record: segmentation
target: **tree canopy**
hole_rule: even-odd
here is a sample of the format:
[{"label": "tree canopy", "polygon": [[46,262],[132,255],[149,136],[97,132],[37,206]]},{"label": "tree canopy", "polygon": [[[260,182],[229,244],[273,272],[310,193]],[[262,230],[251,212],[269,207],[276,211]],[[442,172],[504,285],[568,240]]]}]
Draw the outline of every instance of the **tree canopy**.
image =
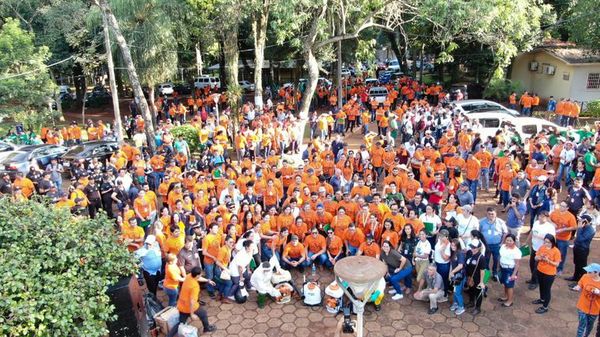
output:
[{"label": "tree canopy", "polygon": [[67,209],[58,209],[43,202],[31,201],[14,203],[10,198],[1,198],[0,203],[0,255],[4,257],[0,267],[0,298],[0,336],[104,336],[108,333],[104,322],[112,318],[112,310],[106,290],[122,276],[131,275],[135,269],[135,262],[125,247],[118,243],[114,223],[103,214],[95,219],[73,217]]}]

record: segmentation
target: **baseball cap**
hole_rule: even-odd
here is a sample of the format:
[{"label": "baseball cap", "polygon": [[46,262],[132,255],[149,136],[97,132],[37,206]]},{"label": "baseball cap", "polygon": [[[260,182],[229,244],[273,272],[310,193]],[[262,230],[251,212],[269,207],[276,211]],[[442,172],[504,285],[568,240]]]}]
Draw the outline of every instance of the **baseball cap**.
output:
[{"label": "baseball cap", "polygon": [[472,248],[479,248],[481,247],[481,243],[478,239],[474,239],[469,243],[469,247]]},{"label": "baseball cap", "polygon": [[587,266],[583,268],[586,272],[600,272],[600,264],[596,263],[592,263]]},{"label": "baseball cap", "polygon": [[579,220],[586,221],[589,223],[591,223],[593,220],[592,216],[588,214],[584,214],[579,217]]}]

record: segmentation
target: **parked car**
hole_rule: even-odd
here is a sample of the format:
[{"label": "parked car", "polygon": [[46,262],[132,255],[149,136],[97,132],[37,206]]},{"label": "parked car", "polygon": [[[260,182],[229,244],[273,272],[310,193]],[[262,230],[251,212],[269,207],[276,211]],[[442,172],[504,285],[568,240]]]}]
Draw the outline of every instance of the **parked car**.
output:
[{"label": "parked car", "polygon": [[378,79],[374,78],[369,78],[365,79],[365,85],[370,86],[376,86],[378,83]]},{"label": "parked car", "polygon": [[483,139],[487,138],[489,136],[494,136],[498,130],[503,128],[508,132],[512,133],[517,132],[520,136],[522,140],[537,134],[542,130],[557,130],[562,131],[566,129],[564,128],[544,119],[531,117],[516,117],[502,111],[496,111],[492,112],[479,112],[471,113],[467,115],[469,119],[476,118],[482,126],[478,131]]},{"label": "parked car", "polygon": [[[433,72],[435,67],[434,66],[432,63],[424,62],[423,65],[423,71],[426,72]],[[420,70],[421,66],[421,62],[418,60],[413,64],[415,64],[415,68],[418,70]]]},{"label": "parked car", "polygon": [[350,77],[352,75],[351,70],[350,70],[346,68],[342,68],[341,72],[341,76],[344,77]]},{"label": "parked car", "polygon": [[205,75],[204,76],[196,77],[194,80],[194,87],[199,89],[203,89],[204,87],[208,86],[211,88],[215,88],[220,89],[221,87],[221,83],[219,78],[217,77],[213,77]]},{"label": "parked car", "polygon": [[369,98],[374,98],[377,102],[381,104],[386,100],[388,93],[388,92],[387,88],[383,87],[373,87],[369,89]]},{"label": "parked car", "polygon": [[458,111],[466,114],[476,112],[499,111],[503,111],[513,116],[519,116],[519,112],[513,109],[509,109],[498,103],[493,101],[476,99],[470,100],[466,99],[468,100],[454,101],[449,103],[455,105]]},{"label": "parked car", "polygon": [[112,96],[107,91],[103,91],[97,90],[99,91],[91,91],[93,92],[87,94],[85,100],[85,106],[88,107],[98,107],[110,104],[112,101]]},{"label": "parked car", "polygon": [[180,84],[175,84],[173,87],[174,92],[176,92],[181,95],[188,95],[192,93],[192,85],[185,83],[178,83]]},{"label": "parked car", "polygon": [[5,141],[0,141],[0,161],[1,161],[9,154],[13,151],[17,150],[19,146]]},{"label": "parked car", "polygon": [[49,164],[52,159],[60,159],[68,150],[66,147],[58,145],[41,144],[43,145],[28,145],[11,152],[0,162],[0,173],[9,173],[12,177],[18,172],[27,173],[32,165],[36,165],[40,168],[44,168]]},{"label": "parked car", "polygon": [[246,80],[241,80],[243,81],[238,81],[239,86],[245,91],[254,91],[255,89],[255,85],[252,83]]},{"label": "parked car", "polygon": [[167,95],[172,95],[174,92],[174,88],[172,83],[162,83],[164,84],[159,84],[158,89],[157,89],[160,96]]},{"label": "parked car", "polygon": [[108,159],[119,150],[119,144],[115,141],[101,141],[92,141],[83,143],[70,148],[61,158],[63,162],[63,167],[70,169],[74,161],[86,160],[85,161],[86,166],[94,158],[102,162]]},{"label": "parked car", "polygon": [[392,73],[400,70],[400,65],[398,60],[392,60],[387,63],[387,70],[392,72]]}]

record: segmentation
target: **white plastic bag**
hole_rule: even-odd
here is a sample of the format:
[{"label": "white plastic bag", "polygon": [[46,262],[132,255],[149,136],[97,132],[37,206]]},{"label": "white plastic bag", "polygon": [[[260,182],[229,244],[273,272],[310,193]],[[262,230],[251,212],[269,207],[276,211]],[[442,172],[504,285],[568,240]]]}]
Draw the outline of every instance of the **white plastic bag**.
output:
[{"label": "white plastic bag", "polygon": [[178,336],[181,337],[198,337],[198,331],[196,327],[187,324],[181,323],[178,328]]}]

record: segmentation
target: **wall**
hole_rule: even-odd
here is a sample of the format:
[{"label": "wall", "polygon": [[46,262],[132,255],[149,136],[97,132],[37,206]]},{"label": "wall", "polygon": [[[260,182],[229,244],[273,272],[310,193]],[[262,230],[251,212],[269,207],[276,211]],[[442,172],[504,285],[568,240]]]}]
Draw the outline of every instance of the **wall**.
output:
[{"label": "wall", "polygon": [[[555,98],[570,97],[571,93],[571,85],[574,80],[574,67],[569,65],[545,52],[539,52],[522,54],[516,58],[513,64],[511,78],[514,81],[519,81],[523,84],[523,89],[528,91],[537,93],[543,100],[553,95]],[[556,68],[554,75],[548,75],[543,73],[543,64],[549,64]],[[535,60],[538,64],[538,71],[529,71],[530,62]],[[563,79],[564,72],[569,74],[568,80]]]},{"label": "wall", "polygon": [[596,64],[594,65],[589,65],[572,67],[576,70],[575,71],[571,78],[572,82],[570,97],[578,101],[589,101],[596,100],[600,99],[600,89],[586,89],[588,73],[600,73],[600,64]]}]

